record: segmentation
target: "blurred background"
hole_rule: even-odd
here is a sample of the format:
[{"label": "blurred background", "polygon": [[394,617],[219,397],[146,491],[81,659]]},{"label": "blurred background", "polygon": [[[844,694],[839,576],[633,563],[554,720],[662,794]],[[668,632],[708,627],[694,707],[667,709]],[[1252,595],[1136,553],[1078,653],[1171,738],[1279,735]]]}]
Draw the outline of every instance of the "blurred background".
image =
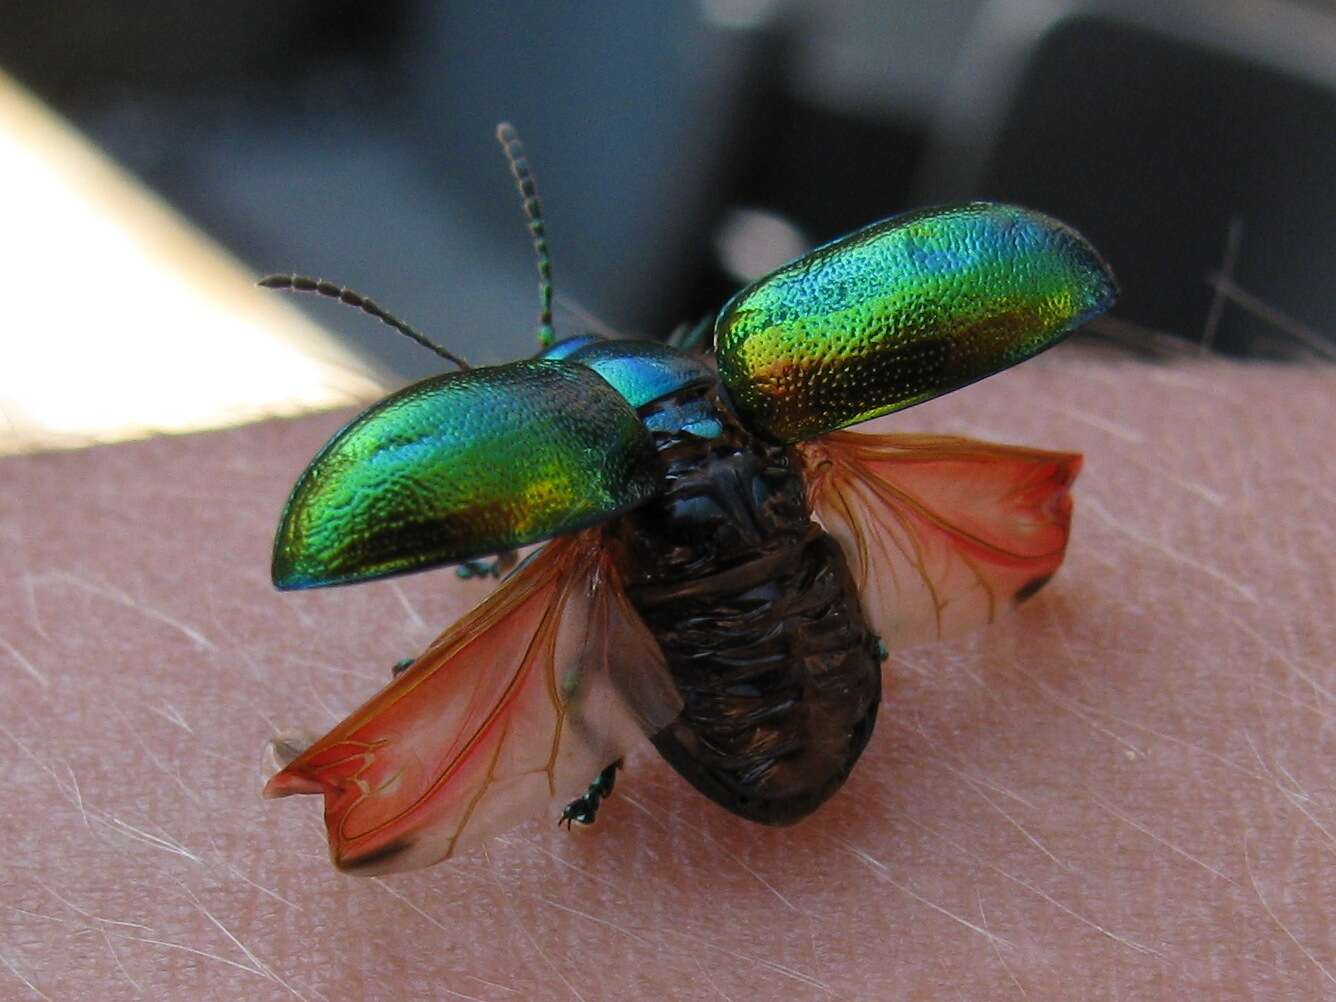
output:
[{"label": "blurred background", "polygon": [[[1187,348],[1256,356],[1330,360],[1336,321],[1336,7],[1334,0],[1067,1],[1053,0],[695,0],[665,4],[516,2],[504,5],[353,0],[143,0],[135,5],[8,0],[0,40],[0,68],[253,272],[295,271],[324,276],[354,287],[478,364],[532,353],[537,278],[518,201],[493,135],[497,121],[512,120],[526,143],[546,212],[562,336],[596,324],[651,337],[711,313],[741,284],[819,242],[914,205],[978,197],[1017,201],[1070,221],[1106,253],[1124,284],[1124,299],[1102,333],[1158,351],[1172,335]],[[120,364],[134,368],[136,330],[156,322],[203,362],[193,378],[205,378],[233,349],[148,292],[126,296],[136,306],[61,324],[60,309],[92,292],[106,257],[66,261],[83,238],[34,217],[46,258],[10,218],[6,270],[58,275],[60,293],[9,290],[38,314],[11,318],[0,357],[0,397],[11,425],[31,419],[13,393],[17,341],[62,343],[63,367],[78,367],[79,335],[119,345]],[[439,359],[350,310],[301,301],[351,348],[335,365],[400,380],[439,370]],[[5,198],[22,207],[32,196],[0,159]]]}]

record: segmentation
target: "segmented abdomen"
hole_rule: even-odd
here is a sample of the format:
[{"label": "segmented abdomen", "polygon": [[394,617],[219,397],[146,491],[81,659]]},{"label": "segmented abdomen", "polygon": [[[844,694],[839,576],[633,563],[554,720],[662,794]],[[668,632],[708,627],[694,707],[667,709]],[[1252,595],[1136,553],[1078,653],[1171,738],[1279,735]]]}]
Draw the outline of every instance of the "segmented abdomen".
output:
[{"label": "segmented abdomen", "polygon": [[[659,497],[608,526],[628,595],[658,639],[685,705],[678,719],[652,738],[660,753],[699,790],[738,815],[764,823],[785,825],[811,812],[841,785],[870,736],[880,698],[880,668],[876,639],[869,633],[840,547],[810,517],[801,476],[786,449],[761,442],[747,432],[708,386],[682,392],[646,409],[686,413],[689,421],[645,421],[671,429],[654,434],[667,476]],[[687,424],[721,432],[705,439],[676,429]]]}]

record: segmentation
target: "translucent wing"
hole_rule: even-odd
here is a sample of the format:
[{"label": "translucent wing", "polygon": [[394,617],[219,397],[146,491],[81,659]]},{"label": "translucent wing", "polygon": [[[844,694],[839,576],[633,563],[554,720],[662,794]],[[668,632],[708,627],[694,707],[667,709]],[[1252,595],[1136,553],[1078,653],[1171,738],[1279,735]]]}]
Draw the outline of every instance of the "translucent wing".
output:
[{"label": "translucent wing", "polygon": [[1082,465],[1080,455],[997,445],[949,436],[879,435],[837,432],[797,446],[806,468],[809,498],[818,518],[844,549],[868,619],[889,648],[903,647],[971,629],[990,622],[1041,588],[1061,564],[1067,544],[1072,505],[1068,489]]},{"label": "translucent wing", "polygon": [[440,636],[409,669],[270,780],[264,791],[268,798],[300,793],[323,793],[331,853],[335,866],[361,874],[387,873],[428,865],[452,855],[460,846],[510,827],[548,808],[555,810],[584,792],[591,780],[648,732],[656,731],[675,717],[680,705],[657,643],[627,601],[596,529],[554,541],[529,560],[483,603]]}]

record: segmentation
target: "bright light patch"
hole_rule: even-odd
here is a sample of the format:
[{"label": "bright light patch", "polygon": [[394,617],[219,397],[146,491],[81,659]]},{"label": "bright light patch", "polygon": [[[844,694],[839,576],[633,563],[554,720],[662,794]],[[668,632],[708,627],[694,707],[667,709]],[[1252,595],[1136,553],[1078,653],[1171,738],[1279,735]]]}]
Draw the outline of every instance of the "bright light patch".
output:
[{"label": "bright light patch", "polygon": [[6,291],[0,335],[0,453],[204,429],[357,402],[381,395],[382,383],[373,368],[271,293],[255,288],[253,276],[110,162],[7,78],[0,75],[0,219],[4,220],[0,265]]},{"label": "bright light patch", "polygon": [[721,264],[730,276],[740,282],[746,283],[766,274],[802,254],[811,245],[798,227],[781,215],[761,209],[740,207],[730,210],[715,233],[715,247]]}]

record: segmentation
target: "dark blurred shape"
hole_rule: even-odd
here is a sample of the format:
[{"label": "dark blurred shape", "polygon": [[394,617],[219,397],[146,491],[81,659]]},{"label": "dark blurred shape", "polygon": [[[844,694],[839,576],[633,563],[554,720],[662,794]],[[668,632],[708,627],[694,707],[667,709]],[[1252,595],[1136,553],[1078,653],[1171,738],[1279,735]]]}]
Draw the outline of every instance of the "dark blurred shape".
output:
[{"label": "dark blurred shape", "polygon": [[[300,270],[352,286],[476,363],[495,362],[534,352],[537,311],[534,266],[516,193],[492,133],[499,120],[512,120],[525,140],[547,214],[557,293],[624,331],[662,332],[688,314],[693,260],[706,256],[725,164],[740,152],[727,140],[766,34],[763,8],[753,12],[746,31],[719,27],[690,5],[448,5],[412,0],[376,5],[242,2],[204,6],[162,0],[119,19],[90,5],[54,12],[24,9],[6,54],[8,65],[127,166],[261,272]],[[408,376],[435,371],[438,360],[354,315],[320,303],[311,311],[381,363]],[[571,313],[558,310],[559,333],[575,333]]]},{"label": "dark blurred shape", "polygon": [[[930,200],[975,195],[1029,204],[1077,225],[1113,262],[1125,292],[1117,310],[1121,320],[1176,333],[1229,353],[1279,355],[1332,352],[1317,331],[1336,332],[1336,20],[1279,4],[1258,4],[1250,14],[1268,17],[1265,32],[1227,12],[1187,4],[1174,19],[1152,13],[1148,4],[1090,4],[1091,11],[1035,23],[1032,43],[1017,45],[1018,19],[976,43],[1003,51],[980,59],[964,78],[920,186]],[[979,30],[1007,23],[1004,9],[1034,4],[998,4]],[[993,109],[993,121],[960,121],[966,110],[976,120],[982,109]],[[966,130],[972,135],[973,150],[951,141]],[[1324,73],[1319,54],[1325,46],[1331,58]]]},{"label": "dark blurred shape", "polygon": [[[813,4],[751,0],[656,6],[600,3],[559,7],[534,0],[497,7],[396,0],[386,4],[157,1],[113,10],[86,0],[58,7],[24,0],[7,6],[0,60],[117,158],[257,269],[308,272],[350,285],[478,363],[531,353],[538,300],[523,218],[492,133],[498,120],[512,120],[526,142],[548,219],[561,334],[589,326],[563,300],[622,331],[656,336],[717,309],[740,283],[717,252],[721,222],[740,207],[786,218],[817,242],[902,208],[926,126],[928,97],[949,63],[950,40],[970,11],[942,14],[933,0],[911,0],[893,12],[851,3]],[[380,362],[408,376],[434,371],[436,359],[337,307],[303,305]],[[887,64],[907,86],[888,87]],[[913,95],[888,102],[886,89]]]},{"label": "dark blurred shape", "polygon": [[[741,282],[732,219],[773,217],[817,244],[915,205],[983,196],[1020,201],[1072,222],[1109,256],[1125,286],[1120,317],[1235,351],[1279,352],[1336,330],[1336,185],[1336,16],[1284,0],[1221,4],[1204,0],[968,0],[948,5],[936,0],[707,0],[678,4],[448,4],[411,0],[366,4],[342,0],[151,0],[135,5],[17,0],[5,5],[0,62],[258,272],[303,271],[350,285],[473,362],[488,363],[532,353],[537,312],[536,277],[517,198],[492,134],[497,121],[512,120],[525,141],[547,217],[561,336],[596,324],[651,337],[716,311]],[[410,377],[437,370],[437,359],[350,311],[320,303],[309,309],[384,366]],[[1223,269],[1231,278],[1220,298],[1206,278]],[[768,260],[753,239],[749,261]]]},{"label": "dark blurred shape", "polygon": [[[700,249],[721,246],[726,236],[720,230],[738,209],[763,210],[785,220],[809,238],[809,245],[824,243],[868,223],[911,207],[908,190],[924,143],[926,123],[863,109],[858,112],[811,101],[808,96],[793,92],[783,71],[758,75],[745,99],[735,150],[719,193],[714,233],[702,234]],[[739,275],[717,254],[683,262],[694,278],[685,294],[689,317],[715,311],[739,286]]]},{"label": "dark blurred shape", "polygon": [[108,4],[99,0],[11,0],[3,5],[3,29],[0,33],[0,65],[57,104],[114,103],[128,92],[182,94],[261,80],[288,81],[309,71],[311,64],[382,52],[400,29],[406,4],[400,0],[366,4],[351,0],[287,0],[281,4],[259,0],[139,0],[132,4]]}]

